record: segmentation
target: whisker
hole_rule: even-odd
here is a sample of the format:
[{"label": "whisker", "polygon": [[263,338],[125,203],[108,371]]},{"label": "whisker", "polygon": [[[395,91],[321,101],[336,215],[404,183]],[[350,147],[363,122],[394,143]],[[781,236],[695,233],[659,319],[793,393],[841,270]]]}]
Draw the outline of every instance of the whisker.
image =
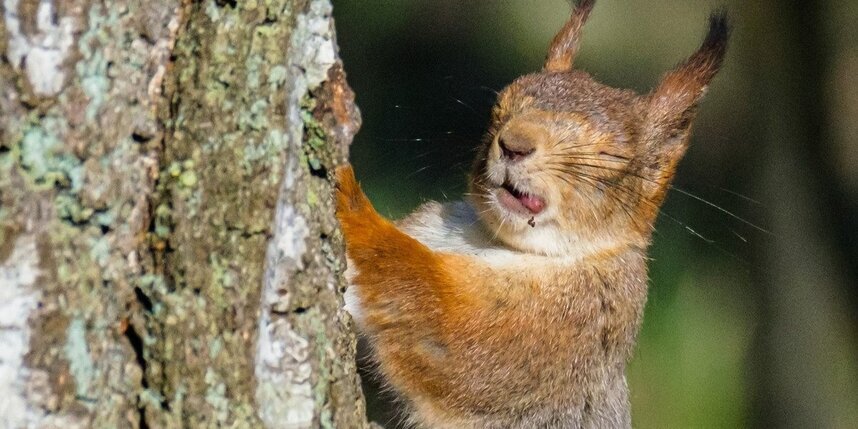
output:
[{"label": "whisker", "polygon": [[[628,202],[613,195],[608,194],[611,199],[618,202],[620,207],[633,223],[636,220],[629,210],[630,206]],[[587,177],[585,174],[577,174],[573,173],[581,182],[590,186],[597,190],[601,190],[594,176]],[[551,169],[562,174],[553,176],[562,180],[571,186],[574,184],[562,173],[567,173],[565,170]],[[596,207],[595,203],[589,195],[583,194],[591,204],[591,207]],[[594,217],[598,216],[593,208]]]},{"label": "whisker", "polygon": [[626,165],[629,161],[623,161],[614,159],[610,159],[603,157],[598,156],[598,154],[594,153],[577,153],[561,154],[564,159],[589,160],[606,162]]},{"label": "whisker", "polygon": [[499,91],[484,85],[481,85],[475,88],[493,93],[495,95],[499,95]]},{"label": "whisker", "polygon": [[[725,249],[719,245],[717,241],[707,237],[700,233],[690,226],[671,215],[663,209],[658,212],[668,219],[675,223],[694,236],[700,239],[717,250],[721,253],[742,264],[747,266],[747,261],[745,261],[737,255]],[[653,202],[633,190],[623,187],[617,186],[612,189],[640,198],[642,202],[651,206],[657,208]],[[614,195],[609,196],[619,202],[621,207],[629,205]]]},{"label": "whisker", "polygon": [[419,159],[420,159],[432,154],[436,154],[439,152],[436,150],[430,150],[417,155],[417,156],[410,158],[411,161],[415,161]]},{"label": "whisker", "polygon": [[[684,228],[693,235],[696,236],[701,239],[705,242],[709,244],[714,244],[717,242],[702,235],[696,231],[686,224]],[[670,219],[671,217],[669,215],[665,214],[666,217],[667,215]]]},{"label": "whisker", "polygon": [[742,194],[739,193],[722,187],[717,188],[722,191],[730,194],[757,205],[758,205],[762,206],[763,204],[759,201]]},{"label": "whisker", "polygon": [[[772,236],[776,236],[772,232],[747,220],[736,214],[689,191],[682,189],[675,185],[670,185],[669,188],[675,190],[679,193],[695,200],[713,208],[754,229]],[[614,168],[607,166],[568,162],[553,162],[553,164],[569,167],[587,167],[623,173],[654,184],[659,185],[657,181],[651,179],[625,170]]]},{"label": "whisker", "polygon": [[714,208],[743,223],[757,230],[772,236],[776,236],[773,233],[729,211],[696,195],[675,186],[671,186],[671,188],[682,194],[694,199],[709,206]]},{"label": "whisker", "polygon": [[[597,203],[593,200],[592,196],[587,193],[582,194],[586,198],[590,206],[593,217],[594,220],[600,218],[596,212]],[[593,182],[589,179],[581,178],[584,183],[588,183],[595,188],[598,189],[597,184]],[[631,213],[621,204],[621,207],[628,216],[631,217]],[[579,193],[580,196],[582,193]]]},{"label": "whisker", "polygon": [[374,138],[379,141],[390,142],[430,142],[434,139],[431,138],[418,137],[414,138]]},{"label": "whisker", "polygon": [[[627,195],[631,194],[633,196],[638,198],[644,202],[648,203],[654,206],[654,204],[641,194],[637,192],[618,185],[609,183],[598,177],[579,173],[577,175],[579,179],[583,179],[596,189],[600,189],[598,185],[599,184],[605,185],[607,188],[614,189],[618,191],[624,191]],[[631,214],[629,210],[634,208],[630,202],[609,193],[606,193],[607,196],[620,204],[620,206],[632,221],[636,223],[637,219]]]},{"label": "whisker", "polygon": [[[598,154],[594,152],[566,151],[561,151],[557,153],[568,159],[589,160],[598,160],[604,162],[623,163],[623,161],[606,159],[598,156]],[[734,191],[721,187],[716,188],[721,191],[735,196],[756,205],[764,205],[760,201]],[[764,232],[771,233],[756,225],[748,225]],[[585,166],[597,168],[609,168],[608,166],[584,165]],[[647,180],[652,180],[639,175],[633,175],[636,177]],[[700,198],[699,196],[693,195],[687,195],[693,198]],[[579,145],[571,147],[583,147],[588,145]],[[614,169],[614,171],[626,171],[623,169]],[[580,164],[572,163],[568,163],[573,166]],[[705,203],[712,204],[706,200]],[[743,223],[748,221],[742,219]],[[566,165],[567,163],[562,163]]]},{"label": "whisker", "polygon": [[630,171],[627,169],[623,169],[606,166],[590,164],[579,163],[569,162],[554,162],[554,164],[559,165],[570,168],[573,167],[587,167],[615,172],[622,173],[629,176],[637,178],[648,182],[660,186],[660,183],[652,179]]},{"label": "whisker", "polygon": [[405,177],[407,179],[413,178],[413,177],[426,170],[433,167],[433,165],[427,165],[416,170]]},{"label": "whisker", "polygon": [[450,98],[459,104],[465,107],[478,117],[480,117],[480,114],[472,106],[457,98],[453,96],[449,96],[449,99]]},{"label": "whisker", "polygon": [[491,241],[493,242],[496,241],[497,238],[507,218],[506,216],[503,216],[499,225],[497,229],[496,229]]},{"label": "whisker", "polygon": [[598,146],[601,144],[599,143],[588,143],[586,144],[579,144],[564,146],[560,146],[561,151],[567,151],[570,149],[576,149],[584,147],[589,147]]}]

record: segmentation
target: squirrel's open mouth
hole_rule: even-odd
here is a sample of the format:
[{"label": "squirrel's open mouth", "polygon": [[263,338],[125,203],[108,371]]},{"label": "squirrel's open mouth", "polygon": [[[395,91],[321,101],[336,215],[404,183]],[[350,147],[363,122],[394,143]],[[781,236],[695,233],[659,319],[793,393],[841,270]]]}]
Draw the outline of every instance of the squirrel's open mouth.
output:
[{"label": "squirrel's open mouth", "polygon": [[544,198],[524,192],[518,189],[506,180],[499,188],[498,199],[501,204],[509,210],[527,215],[535,215],[541,213],[544,209],[546,204]]}]

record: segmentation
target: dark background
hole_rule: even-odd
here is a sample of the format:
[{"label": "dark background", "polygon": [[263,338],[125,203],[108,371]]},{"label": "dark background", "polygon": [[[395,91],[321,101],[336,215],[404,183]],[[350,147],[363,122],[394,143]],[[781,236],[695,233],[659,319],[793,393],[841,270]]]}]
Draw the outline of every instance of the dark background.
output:
[{"label": "dark background", "polygon": [[[726,62],[699,111],[691,146],[659,220],[652,252],[650,297],[638,348],[629,370],[635,427],[856,427],[858,421],[858,206],[858,1],[779,1],[599,0],[585,31],[584,44],[575,65],[607,84],[648,91],[663,73],[695,50],[703,38],[708,12],[726,5],[736,28]],[[486,124],[495,92],[519,75],[539,69],[551,37],[569,15],[569,3],[559,0],[483,1],[425,0],[398,1],[334,0],[340,49],[365,122],[350,151],[358,176],[379,211],[396,219],[426,200],[460,199],[473,151]]]}]

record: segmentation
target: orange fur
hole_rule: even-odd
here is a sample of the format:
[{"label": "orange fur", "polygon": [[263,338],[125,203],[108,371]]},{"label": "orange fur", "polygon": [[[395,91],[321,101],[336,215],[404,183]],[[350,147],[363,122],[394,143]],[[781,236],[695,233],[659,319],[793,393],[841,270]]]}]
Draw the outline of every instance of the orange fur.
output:
[{"label": "orange fur", "polygon": [[687,145],[696,104],[720,65],[726,41],[726,23],[721,15],[712,18],[709,35],[700,50],[663,79],[654,92],[643,96],[597,83],[585,73],[571,70],[581,30],[594,2],[585,0],[553,41],[544,72],[519,78],[500,93],[485,140],[472,170],[470,203],[427,204],[397,225],[379,215],[359,187],[350,166],[337,169],[337,214],[344,236],[351,272],[351,291],[359,300],[364,333],[370,342],[382,376],[409,404],[413,425],[435,428],[513,428],[630,427],[628,393],[623,369],[632,352],[646,300],[646,251],[657,212]]},{"label": "orange fur", "polygon": [[[353,279],[363,304],[367,334],[373,342],[384,376],[422,412],[420,421],[433,427],[505,427],[541,403],[559,403],[574,410],[604,399],[607,389],[583,389],[588,373],[595,368],[613,374],[618,384],[623,376],[617,370],[628,357],[642,312],[645,293],[645,267],[642,255],[635,251],[611,250],[572,264],[541,256],[524,262],[533,265],[533,272],[517,265],[498,270],[466,256],[432,251],[376,213],[356,183],[350,166],[338,170],[337,212],[347,244],[347,255],[359,274]],[[608,286],[618,280],[626,287],[616,289]]]}]

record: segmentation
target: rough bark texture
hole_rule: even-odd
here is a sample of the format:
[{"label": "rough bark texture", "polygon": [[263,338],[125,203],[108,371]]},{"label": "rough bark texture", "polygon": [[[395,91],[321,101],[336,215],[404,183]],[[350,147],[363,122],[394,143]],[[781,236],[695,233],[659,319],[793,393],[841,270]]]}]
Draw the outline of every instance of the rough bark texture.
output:
[{"label": "rough bark texture", "polygon": [[366,427],[363,403],[354,366],[354,337],[341,307],[342,246],[333,219],[328,170],[341,161],[360,121],[337,56],[329,0],[182,1],[108,0],[4,0],[0,28],[0,299],[0,428],[61,427],[269,427],[273,428]]}]

